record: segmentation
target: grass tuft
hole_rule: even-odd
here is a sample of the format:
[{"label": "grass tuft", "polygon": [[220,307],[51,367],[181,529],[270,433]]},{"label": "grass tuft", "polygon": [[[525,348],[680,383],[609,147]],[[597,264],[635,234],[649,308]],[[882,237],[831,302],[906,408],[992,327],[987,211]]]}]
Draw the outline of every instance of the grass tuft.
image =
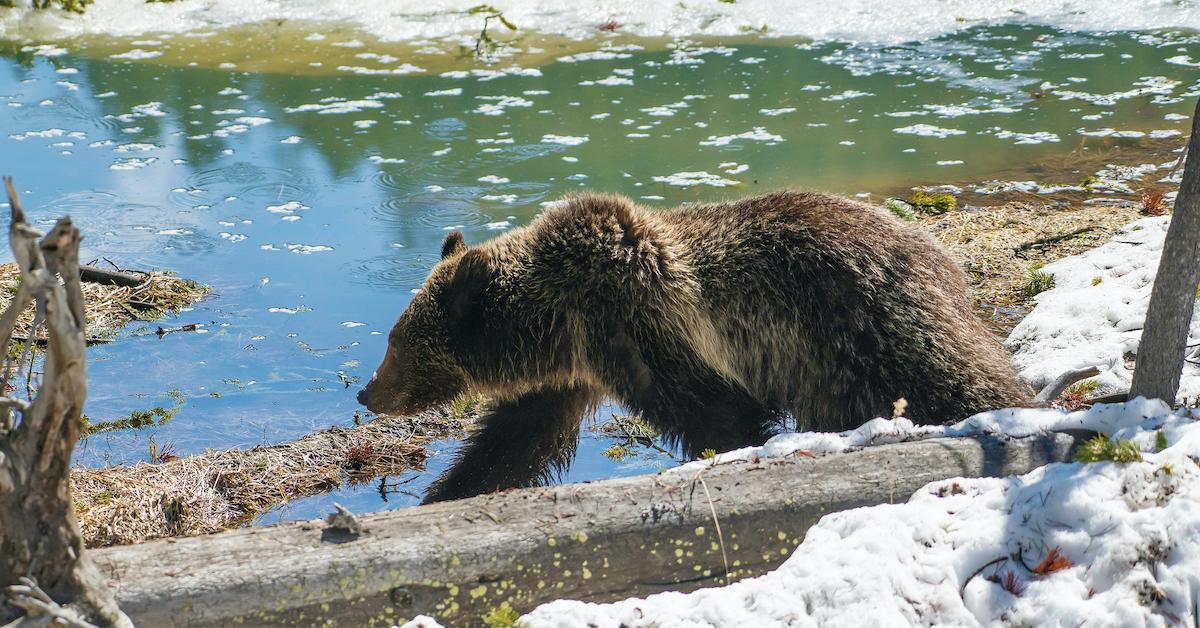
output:
[{"label": "grass tuft", "polygon": [[1075,454],[1075,461],[1083,463],[1110,462],[1118,462],[1122,463],[1137,462],[1142,460],[1142,453],[1132,441],[1115,441],[1105,435],[1098,435],[1084,443]]}]

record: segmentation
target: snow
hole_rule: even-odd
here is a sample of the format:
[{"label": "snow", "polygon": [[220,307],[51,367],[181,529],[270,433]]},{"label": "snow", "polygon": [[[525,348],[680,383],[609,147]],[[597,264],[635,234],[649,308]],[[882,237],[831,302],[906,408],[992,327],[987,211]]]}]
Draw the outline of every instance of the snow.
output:
[{"label": "snow", "polygon": [[[738,36],[769,23],[768,37],[804,37],[821,40],[893,43],[921,40],[983,24],[1012,23],[1040,24],[1068,29],[1109,30],[1199,29],[1200,6],[1167,0],[1013,0],[1001,3],[978,0],[846,0],[835,3],[808,2],[803,0],[743,0],[733,3],[711,0],[683,3],[672,0],[606,0],[602,2],[572,2],[565,0],[492,0],[490,4],[523,30],[583,40],[603,36],[596,26],[611,21],[621,24],[621,33],[645,37]],[[41,14],[22,2],[18,8],[0,10],[0,37],[57,40],[92,34],[139,36],[149,33],[178,33],[280,20],[296,23],[344,23],[383,41],[410,41],[449,37],[470,38],[479,32],[481,17],[469,12],[477,0],[436,0],[405,4],[364,2],[353,0],[192,0],[147,4],[142,0],[98,0],[82,16],[58,10]],[[342,47],[364,45],[358,40],[339,43]]]},{"label": "snow", "polygon": [[[1109,242],[1099,247],[1048,265],[1041,270],[1055,276],[1055,287],[1037,296],[1035,309],[1014,328],[1006,343],[1014,353],[1014,360],[1023,379],[1038,387],[1071,370],[1095,366],[1100,369],[1100,392],[1128,389],[1132,376],[1131,365],[1126,363],[1125,354],[1136,352],[1169,220],[1166,216],[1146,218],[1127,225]],[[1200,365],[1185,363],[1178,398],[1200,396]],[[1194,310],[1188,344],[1194,348],[1200,341],[1200,319]]]},{"label": "snow", "polygon": [[[783,566],[763,576],[687,594],[670,592],[605,604],[561,600],[542,605],[519,620],[523,626],[565,628],[639,626],[1054,625],[1153,626],[1183,624],[1195,615],[1200,579],[1200,410],[1172,410],[1162,402],[1139,398],[1123,404],[1103,405],[1071,413],[1054,409],[1011,409],[980,414],[950,427],[916,427],[904,420],[877,419],[857,430],[840,434],[797,434],[778,437],[752,455],[787,455],[794,447],[831,452],[906,438],[995,432],[1022,436],[1049,429],[1086,428],[1132,442],[1142,451],[1142,462],[1057,463],[1018,477],[943,480],[929,484],[903,503],[855,509],[822,517]],[[717,465],[746,458],[750,450],[718,456]],[[405,625],[412,628],[437,626],[435,619],[421,616]],[[1055,550],[1064,558],[1054,569],[1044,569]],[[1019,595],[1014,595],[1002,584],[1010,573]],[[1166,448],[1158,452],[1157,439],[1165,438]]]}]

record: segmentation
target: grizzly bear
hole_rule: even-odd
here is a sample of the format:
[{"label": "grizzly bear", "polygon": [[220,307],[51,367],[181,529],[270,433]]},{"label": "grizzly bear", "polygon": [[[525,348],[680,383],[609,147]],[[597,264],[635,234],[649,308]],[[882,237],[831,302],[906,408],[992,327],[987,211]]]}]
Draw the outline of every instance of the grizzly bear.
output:
[{"label": "grizzly bear", "polygon": [[975,316],[967,277],[930,236],[874,206],[814,192],[782,192],[727,202],[651,210],[620,196],[585,194],[567,197],[525,226],[470,248],[456,231],[445,238],[440,261],[392,329],[383,363],[357,398],[376,413],[412,413],[443,404],[470,389],[495,401],[458,461],[429,491],[428,502],[544,482],[572,459],[581,418],[607,397],[638,413],[690,459],[706,448],[721,451],[762,443],[791,418],[798,429],[846,430],[876,416],[891,416],[896,399],[908,400],[906,416],[922,425],[957,420],[984,410],[1030,403],[1030,392],[1017,378],[1008,354]]}]

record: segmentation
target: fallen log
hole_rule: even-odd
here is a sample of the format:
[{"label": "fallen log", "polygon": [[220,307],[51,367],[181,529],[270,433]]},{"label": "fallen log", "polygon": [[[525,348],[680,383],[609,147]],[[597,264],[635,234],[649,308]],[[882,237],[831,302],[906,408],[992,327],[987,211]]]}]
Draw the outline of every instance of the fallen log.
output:
[{"label": "fallen log", "polygon": [[139,273],[116,270],[112,270],[85,264],[80,266],[80,279],[85,282],[104,284],[135,288],[140,286],[149,279],[151,273]]},{"label": "fallen log", "polygon": [[1066,460],[1076,439],[1063,433],[1024,439],[981,438],[940,439],[879,446],[839,455],[782,458],[674,469],[654,475],[513,491],[354,518],[359,525],[334,527],[315,521],[102,549],[92,553],[123,608],[138,625],[168,626],[265,625],[385,626],[423,612],[457,626],[493,623],[552,599],[567,598],[602,601],[669,590],[691,590],[761,574],[779,565],[799,544],[808,528],[826,514],[851,508],[906,500],[924,485],[945,478],[1021,474],[1049,462]]}]

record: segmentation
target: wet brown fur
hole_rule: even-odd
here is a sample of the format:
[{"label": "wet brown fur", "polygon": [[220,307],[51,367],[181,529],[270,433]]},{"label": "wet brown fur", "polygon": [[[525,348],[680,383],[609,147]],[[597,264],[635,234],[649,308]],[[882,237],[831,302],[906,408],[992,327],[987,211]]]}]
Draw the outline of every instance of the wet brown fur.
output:
[{"label": "wet brown fur", "polygon": [[707,448],[721,450],[761,443],[791,415],[800,429],[845,430],[876,416],[890,416],[896,398],[908,399],[907,416],[918,423],[940,423],[998,407],[1029,404],[1030,391],[1018,381],[1007,353],[974,316],[967,278],[932,238],[879,209],[836,196],[807,192],[783,192],[734,201],[654,211],[617,196],[587,194],[569,197],[526,226],[469,249],[457,233],[447,238],[441,260],[391,333],[387,357],[360,398],[378,412],[415,412],[472,389],[498,400],[492,416],[473,437],[461,459],[431,490],[430,501],[539,482],[569,461],[581,416],[607,396],[640,413],[690,457]]}]

